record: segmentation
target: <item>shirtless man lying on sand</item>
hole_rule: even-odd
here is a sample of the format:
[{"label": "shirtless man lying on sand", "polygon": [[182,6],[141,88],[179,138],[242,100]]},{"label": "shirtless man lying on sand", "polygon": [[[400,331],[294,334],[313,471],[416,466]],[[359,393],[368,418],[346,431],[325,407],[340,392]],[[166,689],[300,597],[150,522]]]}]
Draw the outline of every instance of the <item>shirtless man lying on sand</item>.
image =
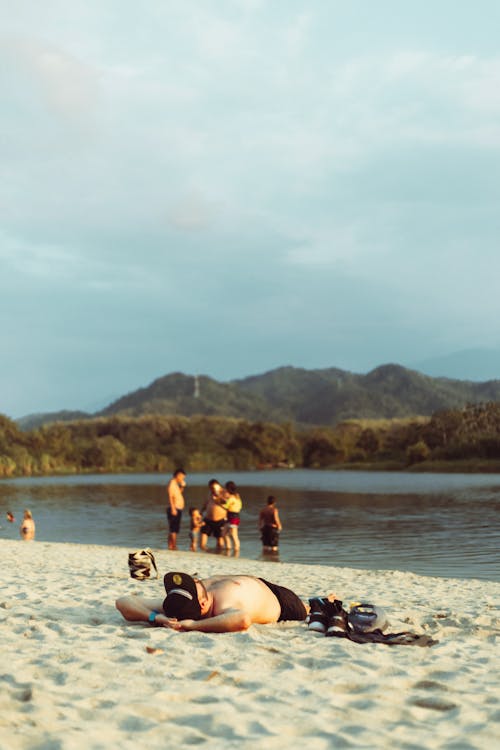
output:
[{"label": "shirtless man lying on sand", "polygon": [[[304,621],[309,611],[296,594],[289,589],[255,577],[242,575],[228,576],[214,576],[201,580],[180,572],[170,572],[165,575],[164,582],[167,595],[163,602],[159,599],[146,599],[132,595],[119,598],[115,605],[126,620],[148,622],[154,625],[181,631],[198,631],[212,633],[244,631],[253,623],[266,624],[286,620]],[[337,598],[332,594],[329,601],[333,601]]]}]

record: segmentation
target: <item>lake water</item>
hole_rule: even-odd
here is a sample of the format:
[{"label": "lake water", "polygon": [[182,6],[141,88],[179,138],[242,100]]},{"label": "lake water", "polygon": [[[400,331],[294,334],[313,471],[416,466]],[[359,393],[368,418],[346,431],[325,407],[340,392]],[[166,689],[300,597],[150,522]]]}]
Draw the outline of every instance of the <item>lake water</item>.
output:
[{"label": "lake water", "polygon": [[[295,470],[218,473],[221,483],[233,478],[239,488],[244,502],[240,530],[242,557],[262,559],[257,520],[259,511],[269,494],[277,496],[283,527],[278,561],[410,571],[425,575],[500,580],[500,475],[422,474]],[[24,507],[32,510],[37,526],[37,540],[126,546],[132,549],[145,546],[166,548],[165,487],[169,477],[161,475],[101,475],[95,476],[28,478],[0,481],[0,538],[18,538],[18,528]],[[188,485],[185,492],[186,504],[201,506],[206,498],[208,481],[212,474],[188,474]],[[180,549],[188,549],[188,518],[184,518],[179,541]],[[9,524],[4,517],[7,510],[15,512],[16,524]]]}]

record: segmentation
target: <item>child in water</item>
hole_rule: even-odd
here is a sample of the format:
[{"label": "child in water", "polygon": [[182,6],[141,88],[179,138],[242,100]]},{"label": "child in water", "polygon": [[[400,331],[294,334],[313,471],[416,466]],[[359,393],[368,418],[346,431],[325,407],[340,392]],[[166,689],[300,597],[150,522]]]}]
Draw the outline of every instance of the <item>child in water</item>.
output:
[{"label": "child in water", "polygon": [[235,556],[239,555],[240,543],[238,530],[240,522],[240,513],[242,509],[242,501],[234,482],[228,481],[225,486],[225,490],[223,496],[224,500],[222,506],[227,510],[227,521],[224,532],[224,539],[226,550],[230,551],[233,543]]},{"label": "child in water", "polygon": [[23,518],[21,522],[20,529],[20,535],[22,539],[27,541],[35,539],[35,524],[30,510],[25,510]]},{"label": "child in water", "polygon": [[191,543],[190,548],[191,551],[196,551],[197,549],[200,535],[200,531],[203,524],[203,518],[199,508],[189,507],[190,523],[190,539]]}]

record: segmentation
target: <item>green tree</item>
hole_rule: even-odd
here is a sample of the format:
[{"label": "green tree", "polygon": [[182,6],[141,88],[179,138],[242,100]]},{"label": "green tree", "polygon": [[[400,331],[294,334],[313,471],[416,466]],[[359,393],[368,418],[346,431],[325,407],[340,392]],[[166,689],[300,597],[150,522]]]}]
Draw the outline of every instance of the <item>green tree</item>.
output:
[{"label": "green tree", "polygon": [[318,468],[330,466],[344,459],[345,455],[339,447],[335,437],[329,432],[325,430],[316,430],[306,436],[302,449],[304,466],[308,468]]},{"label": "green tree", "polygon": [[364,429],[356,443],[356,447],[365,453],[365,455],[372,455],[376,453],[379,449],[380,443],[379,438],[373,429],[369,428]]},{"label": "green tree", "polygon": [[0,477],[5,478],[9,478],[14,476],[16,471],[16,463],[11,457],[4,454],[0,454]]},{"label": "green tree", "polygon": [[422,439],[416,443],[407,447],[406,453],[407,463],[411,465],[422,462],[428,459],[430,455],[430,449]]}]

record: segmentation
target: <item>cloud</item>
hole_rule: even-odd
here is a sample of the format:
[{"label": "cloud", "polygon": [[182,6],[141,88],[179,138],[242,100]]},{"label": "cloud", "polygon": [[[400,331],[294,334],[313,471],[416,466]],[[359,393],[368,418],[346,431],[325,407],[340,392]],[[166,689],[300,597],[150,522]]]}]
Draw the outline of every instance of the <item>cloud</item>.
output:
[{"label": "cloud", "polygon": [[41,280],[47,280],[52,283],[57,280],[67,280],[76,277],[85,265],[84,259],[73,251],[75,250],[55,245],[39,244],[22,240],[18,237],[12,237],[0,231],[0,257],[8,278],[11,274],[35,277]]},{"label": "cloud", "polygon": [[497,117],[499,102],[500,58],[479,59],[473,56],[452,57],[423,51],[404,51],[387,55],[360,58],[340,67],[333,83],[333,98],[350,114],[352,128],[361,147],[376,148],[388,143],[406,144],[415,147],[421,144],[435,143],[439,144],[488,145],[484,140],[485,129],[495,135],[492,144],[499,145],[500,129]]},{"label": "cloud", "polygon": [[155,367],[224,372],[223,357],[214,362],[211,347],[224,352],[230,342],[232,377],[286,361],[293,364],[361,362],[368,349],[375,365],[390,354],[428,347],[464,331],[470,339],[484,336],[499,312],[494,281],[500,271],[496,257],[500,171],[500,63],[494,30],[495,5],[482,2],[472,10],[443,1],[431,11],[423,5],[391,2],[271,3],[260,0],[153,0],[147,5],[50,0],[42,6],[22,0],[8,6],[0,1],[2,24],[1,51],[6,63],[0,72],[0,256],[6,272],[0,281],[12,362],[20,361],[22,341],[50,379],[48,362],[72,359],[71,377],[86,362],[101,373],[103,358],[111,365],[137,347],[129,371],[156,377]]},{"label": "cloud", "polygon": [[[30,116],[46,113],[69,124],[78,124],[88,120],[98,107],[99,71],[95,66],[86,64],[60,46],[49,44],[34,36],[11,36],[0,39],[0,51],[4,59],[5,65],[2,77],[2,91],[9,97],[11,104],[19,106],[19,115]],[[2,105],[7,108],[8,101]]]},{"label": "cloud", "polygon": [[213,222],[215,211],[215,207],[212,201],[199,190],[193,189],[180,197],[178,202],[173,204],[169,212],[169,216],[170,222],[175,229],[191,231],[194,230],[199,231],[208,228]]}]

